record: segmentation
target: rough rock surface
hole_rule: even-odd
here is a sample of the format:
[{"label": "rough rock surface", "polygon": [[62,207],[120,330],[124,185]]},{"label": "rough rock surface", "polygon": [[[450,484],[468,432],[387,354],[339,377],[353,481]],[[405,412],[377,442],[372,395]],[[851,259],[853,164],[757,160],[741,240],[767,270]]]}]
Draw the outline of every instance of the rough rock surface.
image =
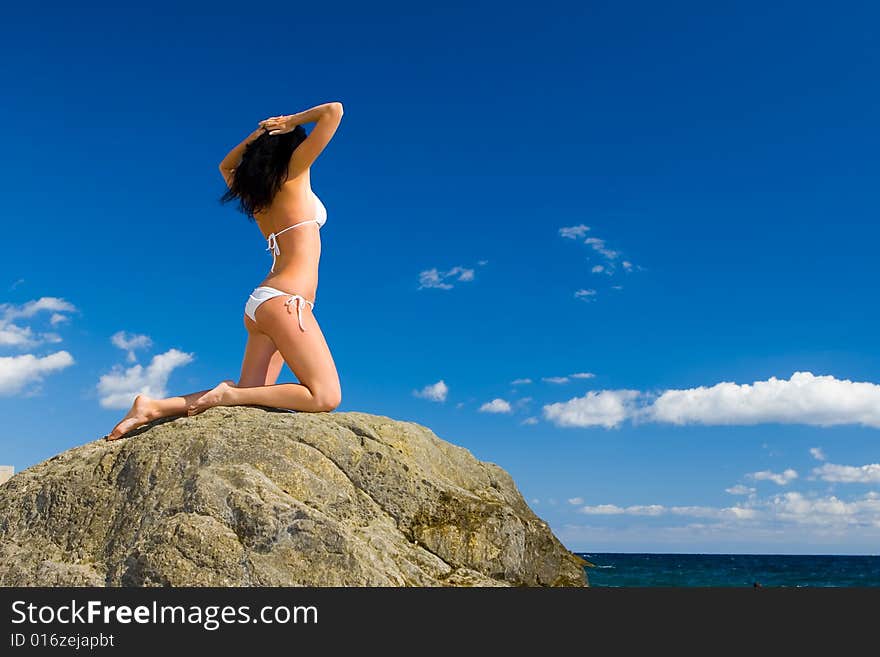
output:
[{"label": "rough rock surface", "polygon": [[112,443],[97,441],[70,450],[22,472],[0,487],[0,585],[49,586],[182,586],[472,586],[519,585],[584,586],[586,581],[581,559],[567,551],[526,504],[508,474],[497,465],[476,460],[469,451],[443,441],[422,425],[359,412],[289,413],[250,407],[230,407],[148,426],[128,438]]}]

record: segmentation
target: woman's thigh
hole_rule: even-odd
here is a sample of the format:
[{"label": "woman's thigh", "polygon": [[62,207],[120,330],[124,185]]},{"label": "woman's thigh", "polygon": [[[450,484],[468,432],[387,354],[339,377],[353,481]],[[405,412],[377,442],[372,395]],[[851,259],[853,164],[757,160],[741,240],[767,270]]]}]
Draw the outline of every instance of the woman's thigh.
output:
[{"label": "woman's thigh", "polygon": [[285,306],[286,297],[276,297],[265,302],[258,307],[255,313],[258,328],[270,338],[288,366],[301,384],[307,386],[315,396],[339,397],[341,393],[337,370],[328,345],[313,313],[307,304],[303,304],[302,315],[303,325],[306,330],[301,329],[298,322],[295,302]]},{"label": "woman's thigh", "polygon": [[237,385],[241,387],[254,387],[274,384],[277,380],[284,361],[280,353],[271,338],[260,330],[255,322],[245,315],[244,322],[248,337],[240,373],[240,377]]}]

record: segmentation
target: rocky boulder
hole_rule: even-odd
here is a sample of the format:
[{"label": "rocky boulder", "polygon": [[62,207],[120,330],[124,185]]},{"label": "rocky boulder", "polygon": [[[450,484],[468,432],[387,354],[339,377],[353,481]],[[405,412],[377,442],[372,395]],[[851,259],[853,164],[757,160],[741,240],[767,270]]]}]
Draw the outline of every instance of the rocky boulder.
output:
[{"label": "rocky boulder", "polygon": [[478,461],[469,451],[444,441],[422,425],[359,412],[293,413],[250,407],[226,407],[145,427],[128,438],[110,443],[100,440],[77,447],[19,473],[0,488],[0,584],[24,586],[488,586],[585,586],[584,561],[566,550],[526,504],[509,475],[496,464]]}]

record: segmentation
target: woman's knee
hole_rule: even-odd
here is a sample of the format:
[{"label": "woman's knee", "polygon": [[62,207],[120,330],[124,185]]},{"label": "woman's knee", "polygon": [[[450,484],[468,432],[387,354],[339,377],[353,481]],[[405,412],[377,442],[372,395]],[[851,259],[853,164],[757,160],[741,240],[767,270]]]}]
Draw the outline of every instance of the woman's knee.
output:
[{"label": "woman's knee", "polygon": [[313,396],[317,410],[321,412],[329,412],[335,410],[341,402],[341,390],[338,388],[331,388],[329,389],[319,389],[313,392]]}]

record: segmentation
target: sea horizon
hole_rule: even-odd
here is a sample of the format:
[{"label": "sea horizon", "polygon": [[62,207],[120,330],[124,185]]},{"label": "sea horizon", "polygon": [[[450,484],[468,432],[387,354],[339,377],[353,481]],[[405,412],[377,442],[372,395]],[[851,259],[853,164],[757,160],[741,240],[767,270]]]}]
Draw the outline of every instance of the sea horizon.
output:
[{"label": "sea horizon", "polygon": [[590,563],[584,567],[591,586],[600,587],[875,587],[880,586],[880,555],[828,554],[766,554],[720,553],[574,552]]}]

